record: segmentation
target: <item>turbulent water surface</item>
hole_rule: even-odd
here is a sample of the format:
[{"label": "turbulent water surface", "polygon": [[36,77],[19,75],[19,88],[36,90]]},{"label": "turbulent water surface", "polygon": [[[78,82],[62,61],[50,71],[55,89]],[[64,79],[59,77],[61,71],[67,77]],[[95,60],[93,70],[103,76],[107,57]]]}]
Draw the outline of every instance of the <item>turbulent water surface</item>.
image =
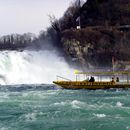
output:
[{"label": "turbulent water surface", "polygon": [[[18,51],[1,51],[0,54],[0,118],[0,130],[130,130],[130,90],[98,90],[94,91],[82,90],[67,90],[58,88],[53,85],[46,85],[48,83],[52,83],[53,80],[55,80],[55,76],[58,75],[72,79],[75,78],[71,75],[74,70],[70,68],[63,58],[58,56],[56,52],[42,51],[26,51],[28,50],[20,52]],[[20,85],[13,85],[15,84],[22,84]],[[45,82],[46,84],[40,84]]]},{"label": "turbulent water surface", "polygon": [[130,90],[95,90],[97,91],[89,90],[70,90],[60,89],[53,85],[47,85],[41,84],[43,85],[23,85],[1,86],[0,89],[0,130],[129,130],[130,128]]}]

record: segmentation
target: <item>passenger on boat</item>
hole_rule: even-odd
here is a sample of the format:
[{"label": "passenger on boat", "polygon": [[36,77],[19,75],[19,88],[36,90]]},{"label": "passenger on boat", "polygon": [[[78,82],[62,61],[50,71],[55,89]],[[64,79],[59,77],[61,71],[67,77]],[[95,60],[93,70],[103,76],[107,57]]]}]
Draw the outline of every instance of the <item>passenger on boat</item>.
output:
[{"label": "passenger on boat", "polygon": [[95,82],[95,78],[91,76],[90,80],[88,81],[91,82]]},{"label": "passenger on boat", "polygon": [[112,82],[115,82],[114,77],[112,77]]},{"label": "passenger on boat", "polygon": [[117,77],[116,80],[116,82],[119,82],[119,77]]}]

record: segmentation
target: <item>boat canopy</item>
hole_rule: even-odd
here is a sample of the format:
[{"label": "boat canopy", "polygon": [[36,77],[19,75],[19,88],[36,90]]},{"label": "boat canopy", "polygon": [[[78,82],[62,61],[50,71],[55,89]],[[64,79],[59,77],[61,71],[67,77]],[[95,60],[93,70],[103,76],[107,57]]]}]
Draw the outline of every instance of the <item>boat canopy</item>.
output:
[{"label": "boat canopy", "polygon": [[74,73],[77,74],[90,75],[129,75],[130,73],[130,71],[103,71],[97,72],[99,71],[94,71],[92,72],[78,72]]}]

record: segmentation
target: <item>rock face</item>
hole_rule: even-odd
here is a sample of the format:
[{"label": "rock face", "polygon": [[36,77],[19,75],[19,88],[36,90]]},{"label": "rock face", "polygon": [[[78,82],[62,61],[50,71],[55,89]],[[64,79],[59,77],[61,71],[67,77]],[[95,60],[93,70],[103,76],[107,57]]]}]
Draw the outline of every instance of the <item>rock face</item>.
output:
[{"label": "rock face", "polygon": [[65,52],[70,61],[73,63],[82,65],[84,67],[92,67],[90,66],[99,67],[111,67],[112,65],[112,57],[113,57],[117,60],[123,61],[127,61],[130,60],[130,7],[130,1],[128,0],[87,0],[87,1],[82,7],[80,10],[81,24],[81,29],[71,28],[63,30],[62,29],[61,41],[63,44]]}]

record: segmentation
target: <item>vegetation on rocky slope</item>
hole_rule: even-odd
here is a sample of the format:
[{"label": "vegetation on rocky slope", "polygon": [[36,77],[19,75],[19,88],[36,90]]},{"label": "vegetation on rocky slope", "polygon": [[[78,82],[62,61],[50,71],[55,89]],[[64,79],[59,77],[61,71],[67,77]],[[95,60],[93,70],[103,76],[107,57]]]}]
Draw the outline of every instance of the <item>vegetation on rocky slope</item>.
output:
[{"label": "vegetation on rocky slope", "polygon": [[[54,30],[58,33],[60,33],[61,39],[60,43],[61,43],[65,51],[65,54],[70,57],[70,61],[74,59],[75,59],[76,63],[80,63],[84,66],[94,66],[98,67],[105,66],[111,66],[112,64],[112,57],[116,58],[115,59],[124,61],[129,60],[130,54],[130,1],[128,0],[88,0],[80,7],[75,3],[79,2],[77,0],[73,5],[69,7],[64,16],[59,20],[53,20],[52,24],[54,28],[58,28],[58,30]],[[76,29],[77,24],[78,26],[77,19],[80,15],[81,22],[80,20],[81,28],[82,29]]]}]

